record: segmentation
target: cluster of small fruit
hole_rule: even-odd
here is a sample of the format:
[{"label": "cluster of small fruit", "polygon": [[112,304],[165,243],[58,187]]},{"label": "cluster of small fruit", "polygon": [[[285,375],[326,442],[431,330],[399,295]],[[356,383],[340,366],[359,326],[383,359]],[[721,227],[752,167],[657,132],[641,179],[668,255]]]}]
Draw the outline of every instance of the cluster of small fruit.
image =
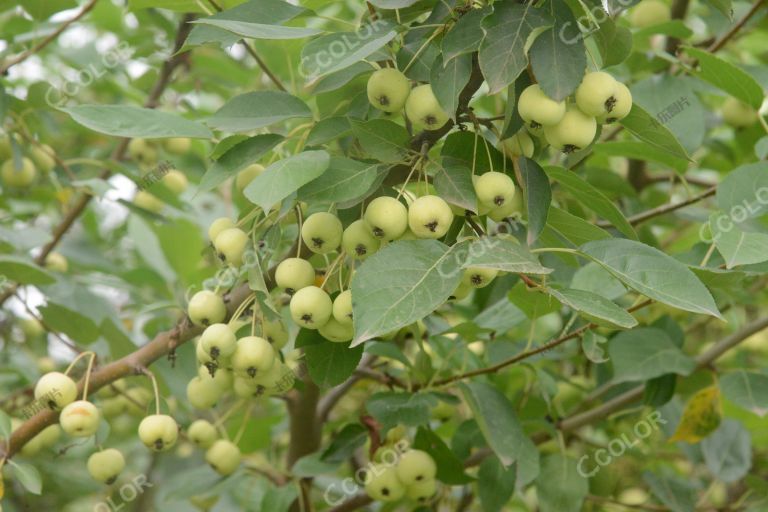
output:
[{"label": "cluster of small fruit", "polygon": [[442,109],[429,84],[418,85],[412,89],[408,78],[399,70],[392,68],[382,68],[372,74],[367,84],[367,95],[372,106],[386,113],[395,113],[404,108],[406,116],[417,130],[440,130],[450,119],[449,115]]},{"label": "cluster of small fruit", "polygon": [[391,451],[389,447],[384,446],[377,451],[374,460],[379,457],[380,461],[371,463],[367,469],[365,481],[365,490],[369,497],[375,500],[385,502],[393,502],[401,500],[405,497],[421,505],[426,504],[436,494],[437,488],[436,476],[437,472],[437,466],[430,454],[421,450],[410,449],[399,455],[394,463],[386,460],[386,453],[379,455],[383,452]]},{"label": "cluster of small fruit", "polygon": [[187,138],[169,138],[156,141],[139,138],[129,140],[127,151],[129,156],[138,166],[142,172],[144,179],[147,183],[147,187],[142,187],[137,191],[133,201],[136,206],[159,214],[166,204],[159,198],[146,190],[154,183],[148,180],[162,174],[158,179],[175,195],[179,195],[188,188],[188,180],[185,174],[177,169],[157,169],[160,148],[170,154],[177,155],[183,155],[189,152],[191,148],[191,140]]},{"label": "cluster of small fruit", "polygon": [[54,169],[56,162],[54,157],[55,153],[52,147],[45,144],[36,143],[27,147],[26,155],[17,155],[21,158],[15,157],[14,144],[18,149],[23,146],[21,139],[16,135],[4,136],[0,135],[0,176],[4,185],[8,187],[22,189],[30,187],[34,183],[39,170],[45,173],[49,173]]},{"label": "cluster of small fruit", "polygon": [[586,73],[575,92],[573,101],[557,101],[548,97],[538,84],[533,84],[524,89],[517,102],[518,113],[525,123],[526,131],[522,131],[502,143],[507,152],[532,157],[534,145],[531,135],[543,140],[557,150],[569,153],[586,148],[595,138],[598,123],[612,123],[627,116],[632,108],[632,95],[628,88],[609,74],[602,71]]}]

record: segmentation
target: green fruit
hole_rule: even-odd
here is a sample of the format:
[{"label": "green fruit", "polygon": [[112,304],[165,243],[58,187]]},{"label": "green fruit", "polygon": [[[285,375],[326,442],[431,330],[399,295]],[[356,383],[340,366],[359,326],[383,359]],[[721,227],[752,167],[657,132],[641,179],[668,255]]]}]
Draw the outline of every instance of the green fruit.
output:
[{"label": "green fruit", "polygon": [[240,398],[250,398],[261,395],[260,385],[254,381],[256,380],[249,377],[241,377],[235,374],[233,381],[233,390],[235,395]]},{"label": "green fruit", "polygon": [[104,398],[100,400],[100,407],[102,415],[107,419],[115,418],[126,412],[126,400],[121,397],[116,397],[112,398]]},{"label": "green fruit", "polygon": [[143,190],[139,190],[136,194],[133,201],[136,206],[155,213],[159,213],[163,210],[165,203],[155,196]]},{"label": "green fruit", "polygon": [[291,299],[289,309],[294,322],[303,327],[309,329],[318,329],[328,322],[332,314],[332,302],[328,294],[323,290],[316,286],[308,286],[296,292]]},{"label": "green fruit", "polygon": [[365,490],[369,497],[375,500],[386,502],[392,502],[400,500],[405,494],[406,490],[403,484],[398,478],[395,467],[381,464],[372,464],[367,473],[365,486]]},{"label": "green fruit", "polygon": [[99,425],[100,416],[97,407],[90,402],[83,400],[79,400],[71,403],[64,407],[59,416],[59,422],[63,431],[74,437],[88,437],[96,433]]},{"label": "green fruit", "polygon": [[30,186],[35,180],[37,173],[35,166],[30,159],[23,157],[21,160],[21,165],[18,169],[13,158],[6,161],[0,169],[0,174],[5,185],[9,187],[25,188]]},{"label": "green fruit", "polygon": [[628,87],[621,82],[617,82],[617,85],[615,93],[615,103],[611,112],[599,118],[598,122],[610,124],[617,121],[627,116],[631,110],[633,101],[631,93]]},{"label": "green fruit", "polygon": [[265,169],[262,165],[255,163],[248,166],[244,169],[238,173],[236,178],[235,183],[237,190],[241,192],[258,176],[263,173]]},{"label": "green fruit", "polygon": [[433,418],[440,421],[447,422],[455,416],[456,412],[456,406],[448,403],[449,402],[440,401],[437,406],[433,407],[430,412],[432,417]]},{"label": "green fruit", "polygon": [[233,473],[239,466],[241,459],[241,453],[239,448],[233,443],[227,440],[219,439],[206,451],[205,458],[206,462],[218,473],[223,476],[227,476]]},{"label": "green fruit", "polygon": [[456,289],[453,292],[449,298],[449,300],[457,301],[462,300],[467,297],[471,293],[474,288],[466,283],[460,282]]},{"label": "green fruit", "polygon": [[228,228],[219,233],[214,242],[214,247],[220,259],[227,264],[238,267],[242,264],[243,258],[249,239],[248,235],[242,230],[238,228]]},{"label": "green fruit", "polygon": [[554,126],[545,127],[544,131],[547,142],[555,148],[565,153],[569,153],[586,148],[592,142],[596,135],[597,125],[595,118],[588,116],[577,109],[572,109],[567,112],[560,123]]},{"label": "green fruit", "polygon": [[405,111],[408,118],[417,128],[427,130],[438,130],[444,126],[450,119],[449,115],[442,109],[429,84],[425,84],[415,87],[410,93],[405,104]]},{"label": "green fruit", "polygon": [[272,367],[267,371],[256,376],[253,381],[257,386],[257,391],[263,394],[278,392],[283,392],[293,387],[295,376],[289,368],[278,359],[276,359]]},{"label": "green fruit", "polygon": [[387,444],[391,444],[392,445],[405,438],[407,431],[406,427],[402,425],[397,425],[387,431],[385,439]]},{"label": "green fruit", "polygon": [[198,377],[206,383],[211,383],[222,391],[222,393],[230,389],[233,383],[233,375],[231,370],[227,368],[217,368],[212,374],[210,368],[204,365],[198,366]]},{"label": "green fruit", "polygon": [[617,101],[617,93],[618,83],[610,74],[600,71],[596,72],[587,73],[583,78],[575,93],[576,104],[581,111],[585,114],[592,117],[607,116],[612,112]]},{"label": "green fruit", "polygon": [[289,334],[282,322],[283,321],[277,320],[272,321],[265,319],[262,325],[263,333],[263,337],[272,345],[275,350],[280,350],[286,345],[289,339]]},{"label": "green fruit", "polygon": [[315,281],[315,269],[309,261],[299,258],[287,258],[278,264],[275,274],[275,282],[277,286],[284,289],[290,295],[303,288],[314,285]]},{"label": "green fruit", "polygon": [[453,219],[453,213],[448,205],[440,196],[427,195],[418,198],[411,204],[408,210],[408,222],[411,230],[418,238],[430,238],[435,239],[443,237],[449,229]]},{"label": "green fruit", "polygon": [[640,28],[644,28],[657,25],[669,21],[671,17],[670,7],[662,1],[656,0],[644,0],[633,8],[630,15],[630,21],[633,26]]},{"label": "green fruit", "polygon": [[418,482],[435,479],[437,468],[434,459],[427,452],[413,449],[403,454],[398,461],[396,468],[397,477],[405,486],[410,486]]},{"label": "green fruit", "polygon": [[232,367],[236,374],[243,378],[248,377],[252,379],[261,372],[265,372],[271,368],[274,363],[276,358],[275,351],[266,339],[255,336],[248,336],[238,340],[236,348],[232,358]]},{"label": "green fruit", "polygon": [[535,149],[534,142],[527,132],[522,130],[511,137],[503,140],[500,145],[503,152],[510,158],[517,158],[523,156],[528,158],[532,158]]},{"label": "green fruit", "polygon": [[4,134],[0,134],[0,161],[4,161],[12,157],[13,153],[10,137]]},{"label": "green fruit", "polygon": [[143,416],[146,413],[147,407],[154,399],[154,395],[149,389],[141,387],[129,388],[125,393],[126,396],[118,397],[123,400],[124,400],[126,412],[131,414]]},{"label": "green fruit", "polygon": [[178,437],[178,426],[174,418],[168,415],[158,414],[154,414],[144,418],[139,425],[138,430],[138,435],[142,443],[148,448],[156,452],[165,451],[174,446]]},{"label": "green fruit", "polygon": [[165,150],[172,154],[183,155],[189,152],[191,148],[191,139],[183,137],[174,137],[170,138],[163,139],[162,143]]},{"label": "green fruit", "polygon": [[409,486],[406,493],[407,498],[419,504],[426,504],[436,494],[437,486],[435,479],[429,479],[417,482]]},{"label": "green fruit", "polygon": [[223,394],[223,389],[210,378],[206,380],[197,375],[189,381],[186,390],[187,400],[191,406],[197,409],[204,410],[211,409],[219,400]]},{"label": "green fruit", "polygon": [[333,302],[332,314],[336,321],[343,325],[352,326],[353,321],[352,310],[352,297],[351,290],[345,290],[337,296]]},{"label": "green fruit", "polygon": [[725,101],[722,107],[722,113],[723,119],[728,125],[739,128],[751,126],[758,121],[758,112],[754,110],[751,106],[733,97],[729,97]]},{"label": "green fruit", "polygon": [[516,213],[522,212],[523,206],[523,202],[521,194],[516,194],[511,198],[513,199],[500,207],[489,210],[487,214],[489,218],[496,222],[500,222]]},{"label": "green fruit", "polygon": [[544,93],[538,84],[532,84],[525,89],[520,95],[517,106],[519,114],[529,128],[535,130],[542,126],[553,126],[560,122],[565,114],[566,110],[566,106],[564,101],[559,102],[551,99]]},{"label": "green fruit", "polygon": [[498,274],[498,270],[488,268],[470,267],[465,270],[462,278],[462,282],[475,288],[483,288],[489,285]]},{"label": "green fruit", "polygon": [[392,197],[383,196],[375,199],[368,204],[364,216],[364,220],[374,237],[378,239],[391,240],[397,239],[405,233],[408,228],[408,210],[401,202]]},{"label": "green fruit", "polygon": [[177,195],[179,195],[187,189],[188,185],[188,179],[184,173],[175,169],[171,169],[163,176],[162,181],[165,186],[172,192]]},{"label": "green fruit", "polygon": [[71,378],[64,374],[59,372],[51,372],[42,376],[38,381],[35,387],[34,392],[35,400],[43,403],[48,407],[54,410],[59,410],[76,400],[77,396],[77,387],[75,383]]},{"label": "green fruit", "polygon": [[354,335],[354,330],[352,325],[342,324],[332,317],[322,326],[318,330],[319,334],[329,341],[342,343],[343,342],[350,342]]},{"label": "green fruit", "polygon": [[143,166],[150,166],[155,164],[157,160],[157,152],[145,139],[135,138],[128,143],[128,155],[139,164]]},{"label": "green fruit", "polygon": [[201,346],[201,350],[208,354],[212,360],[227,359],[234,353],[237,340],[232,330],[227,324],[221,323],[217,323],[208,326],[203,332],[198,342]]},{"label": "green fruit", "polygon": [[21,330],[24,335],[26,340],[30,340],[39,337],[43,335],[45,331],[40,322],[37,318],[28,317],[26,318],[21,318],[19,321],[19,326]]},{"label": "green fruit", "polygon": [[57,272],[63,273],[67,272],[68,268],[68,262],[66,258],[61,254],[55,251],[48,253],[45,259],[45,267],[50,270]]},{"label": "green fruit", "polygon": [[58,424],[54,424],[47,427],[40,432],[36,437],[41,443],[43,448],[47,448],[52,446],[57,443],[61,436],[62,429]]},{"label": "green fruit", "polygon": [[101,398],[109,398],[114,397],[123,392],[127,389],[127,385],[124,379],[120,379],[107,385],[98,390],[97,395]]},{"label": "green fruit", "polygon": [[364,220],[357,220],[352,223],[344,230],[342,238],[342,247],[346,254],[352,258],[358,260],[364,260],[380,248],[381,242],[373,236],[370,229]]},{"label": "green fruit", "polygon": [[236,227],[235,223],[230,218],[226,217],[221,217],[213,221],[210,226],[208,230],[208,238],[212,243],[220,233],[227,229]]},{"label": "green fruit", "polygon": [[118,476],[124,469],[126,464],[124,457],[120,451],[113,448],[109,448],[92,454],[88,459],[87,464],[87,468],[90,475],[95,480],[109,485],[115,482]]},{"label": "green fruit", "polygon": [[191,424],[187,431],[187,435],[191,442],[200,448],[207,449],[219,438],[218,433],[214,425],[203,419],[198,419]]},{"label": "green fruit", "polygon": [[188,315],[191,321],[196,325],[201,325],[206,326],[217,323],[221,323],[226,317],[227,311],[222,298],[212,291],[202,290],[194,295],[191,299],[188,305]]},{"label": "green fruit", "polygon": [[401,72],[392,68],[383,68],[373,73],[369,79],[367,85],[367,93],[369,101],[373,107],[388,113],[396,112],[402,109],[411,91],[409,82],[406,76]]},{"label": "green fruit", "polygon": [[510,202],[515,194],[515,185],[513,181],[507,174],[491,171],[480,175],[475,182],[474,186],[478,201],[484,206],[491,209],[501,207]]},{"label": "green fruit", "polygon": [[323,254],[329,253],[337,249],[341,243],[343,232],[343,227],[341,222],[335,215],[325,212],[320,212],[310,215],[304,222],[301,229],[302,239],[307,247],[314,253]]},{"label": "green fruit", "polygon": [[51,147],[45,144],[40,144],[39,146],[33,145],[29,150],[29,155],[32,160],[41,171],[45,173],[48,173],[54,169],[56,162],[53,156],[55,153]]}]

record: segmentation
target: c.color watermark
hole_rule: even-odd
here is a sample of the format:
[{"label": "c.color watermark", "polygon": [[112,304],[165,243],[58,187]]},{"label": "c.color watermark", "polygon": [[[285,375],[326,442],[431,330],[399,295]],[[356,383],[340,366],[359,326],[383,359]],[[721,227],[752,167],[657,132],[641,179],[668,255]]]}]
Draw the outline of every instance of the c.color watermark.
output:
[{"label": "c.color watermark", "polygon": [[58,86],[51,84],[46,93],[45,98],[48,105],[54,108],[60,108],[64,106],[67,101],[78,94],[81,88],[88,87],[94,82],[110,72],[114,68],[126,62],[133,55],[133,50],[128,43],[121,41],[115,47],[104,54],[101,59],[101,68],[97,67],[93,64],[89,64],[86,68],[78,70],[74,78],[70,79],[64,79]]},{"label": "c.color watermark", "polygon": [[[381,475],[385,469],[395,466],[405,452],[409,450],[410,446],[407,440],[402,439],[396,443],[390,448],[389,447],[381,451],[379,465],[369,461],[367,465],[361,467],[356,470],[353,477],[348,477],[342,480],[341,483],[333,483],[327,487],[323,495],[325,502],[330,506],[335,506],[343,502],[345,499],[358,493],[361,486],[365,486],[369,482],[370,478]],[[339,496],[333,500],[333,495]]]},{"label": "c.color watermark", "polygon": [[[707,243],[711,243],[715,242],[720,238],[722,234],[726,234],[731,231],[740,224],[753,217],[765,212],[768,208],[768,187],[760,187],[755,192],[754,201],[743,200],[741,204],[734,205],[728,212],[724,212],[717,216],[713,221],[717,230],[716,235],[708,223],[703,223],[699,230],[699,236],[701,240]],[[708,234],[706,228],[710,228]]]},{"label": "c.color watermark", "polygon": [[97,503],[93,508],[93,512],[116,512],[122,510],[125,506],[133,501],[147,489],[154,487],[152,483],[148,481],[146,475],[140,473],[130,481],[124,484],[119,488],[118,492],[120,500],[118,502],[111,496],[105,501]]},{"label": "c.color watermark", "polygon": [[[569,21],[563,24],[560,28],[558,35],[562,42],[569,45],[574,44],[580,40],[584,39],[600,29],[600,25],[612,15],[599,3],[591,7],[589,14],[586,14],[576,19],[576,29],[574,31],[573,22]],[[633,4],[633,0],[615,0],[620,8],[628,8]],[[595,28],[586,28],[586,31],[582,31],[582,27],[589,27],[591,22],[595,23]],[[570,37],[568,35],[574,32],[578,32]],[[617,10],[615,14],[621,11]]]},{"label": "c.color watermark", "polygon": [[[438,274],[444,279],[453,277],[464,270],[461,266],[466,262],[468,257],[480,257],[493,250],[497,247],[500,242],[499,237],[485,236],[456,250],[451,256],[442,260],[438,266]],[[446,263],[454,263],[448,268],[444,267]]]},{"label": "c.color watermark", "polygon": [[602,468],[609,465],[617,458],[621,457],[627,450],[636,446],[641,440],[645,439],[651,435],[653,431],[658,429],[658,424],[665,424],[668,422],[661,418],[661,412],[654,411],[644,419],[635,424],[633,429],[634,439],[630,441],[626,433],[617,438],[612,439],[608,444],[606,448],[601,448],[595,451],[593,455],[595,466],[590,472],[584,468],[591,458],[588,454],[583,455],[578,461],[577,470],[580,476],[586,478],[590,478],[597,474]]}]

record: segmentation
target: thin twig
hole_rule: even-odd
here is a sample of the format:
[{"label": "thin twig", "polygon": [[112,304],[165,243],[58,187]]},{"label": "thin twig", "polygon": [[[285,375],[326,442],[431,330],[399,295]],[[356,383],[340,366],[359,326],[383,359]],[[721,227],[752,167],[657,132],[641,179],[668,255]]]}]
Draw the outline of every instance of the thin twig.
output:
[{"label": "thin twig", "polygon": [[[715,194],[718,186],[712,186],[703,192],[683,201],[660,206],[630,217],[627,219],[630,224],[634,226],[652,218],[672,212],[698,202]],[[596,226],[603,227],[609,227],[613,225],[609,222],[603,221],[599,221]]]},{"label": "thin twig", "polygon": [[719,50],[736,35],[739,31],[754,15],[758,11],[765,0],[757,0],[746,14],[732,26],[730,30],[717,40],[706,50],[713,54]]}]

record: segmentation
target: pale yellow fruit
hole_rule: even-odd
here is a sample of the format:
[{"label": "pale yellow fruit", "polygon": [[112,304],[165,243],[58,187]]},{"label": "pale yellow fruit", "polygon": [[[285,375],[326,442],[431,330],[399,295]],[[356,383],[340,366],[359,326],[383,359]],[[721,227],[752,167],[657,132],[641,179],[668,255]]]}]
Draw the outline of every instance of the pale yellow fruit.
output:
[{"label": "pale yellow fruit", "polygon": [[10,187],[23,188],[29,187],[34,181],[37,174],[36,167],[30,159],[23,157],[19,168],[16,167],[14,158],[7,159],[0,169],[0,174],[5,185]]},{"label": "pale yellow fruit", "polygon": [[548,97],[542,90],[538,84],[532,84],[525,89],[520,95],[517,106],[521,117],[531,129],[536,129],[542,126],[551,126],[559,123],[565,114],[566,110],[566,106],[564,101],[556,101]]},{"label": "pale yellow fruit", "polygon": [[52,251],[46,256],[45,261],[45,267],[50,270],[63,273],[67,272],[68,268],[68,262],[65,256],[55,251]]},{"label": "pale yellow fruit", "polygon": [[141,190],[136,193],[134,200],[134,204],[139,207],[152,212],[157,213],[161,212],[165,205],[163,201],[146,191]]},{"label": "pale yellow fruit", "polygon": [[45,144],[40,144],[39,146],[33,145],[29,150],[30,157],[42,172],[47,173],[51,171],[55,166],[56,162],[54,156],[55,152],[51,147]]},{"label": "pale yellow fruit", "polygon": [[510,158],[515,158],[523,156],[529,158],[533,157],[534,149],[534,143],[527,131],[521,131],[509,138],[503,140],[500,145],[503,152]]},{"label": "pale yellow fruit", "polygon": [[208,236],[210,241],[213,242],[220,233],[225,230],[235,227],[235,222],[227,217],[218,218],[212,222],[208,230]]},{"label": "pale yellow fruit", "polygon": [[416,87],[411,91],[406,101],[405,108],[406,116],[417,128],[427,130],[437,130],[443,127],[450,119],[449,115],[442,109],[429,84],[425,84]]},{"label": "pale yellow fruit", "polygon": [[257,163],[255,163],[248,166],[237,174],[235,181],[236,188],[241,192],[258,176],[265,170],[264,166]]},{"label": "pale yellow fruit", "polygon": [[427,195],[418,198],[411,204],[408,210],[408,221],[410,229],[418,238],[430,238],[435,239],[443,237],[449,229],[453,219],[453,213],[448,205],[440,196]]},{"label": "pale yellow fruit", "polygon": [[612,112],[617,100],[616,95],[617,94],[618,82],[609,74],[605,72],[600,71],[596,72],[587,73],[583,78],[575,93],[576,103],[579,109],[585,114],[593,117],[606,116]]},{"label": "pale yellow fruit", "polygon": [[640,28],[644,28],[657,25],[669,21],[671,17],[670,7],[665,3],[659,0],[643,0],[631,10],[630,17],[630,21],[633,26]]},{"label": "pale yellow fruit", "polygon": [[174,137],[172,138],[168,138],[163,140],[163,145],[166,150],[170,153],[182,155],[190,151],[191,147],[191,139],[183,137]]},{"label": "pale yellow fruit", "polygon": [[631,92],[627,86],[618,81],[615,93],[615,102],[613,106],[613,110],[609,113],[599,117],[597,122],[610,124],[626,117],[631,110],[633,102]]},{"label": "pale yellow fruit", "polygon": [[739,128],[753,125],[758,119],[758,113],[749,105],[733,97],[728,97],[724,103],[721,110],[724,121],[731,126]]},{"label": "pale yellow fruit", "polygon": [[392,68],[383,68],[373,73],[369,79],[367,85],[367,93],[369,101],[373,107],[388,113],[396,112],[402,109],[405,104],[411,90],[409,82],[406,76],[401,72]]},{"label": "pale yellow fruit", "polygon": [[547,142],[555,148],[564,152],[569,153],[586,148],[595,138],[597,128],[597,124],[594,117],[588,116],[575,108],[568,111],[561,121],[561,122],[554,126],[545,127],[544,131]]},{"label": "pale yellow fruit", "polygon": [[175,169],[171,169],[163,176],[162,181],[165,186],[176,195],[180,194],[188,188],[188,179],[184,173]]}]

